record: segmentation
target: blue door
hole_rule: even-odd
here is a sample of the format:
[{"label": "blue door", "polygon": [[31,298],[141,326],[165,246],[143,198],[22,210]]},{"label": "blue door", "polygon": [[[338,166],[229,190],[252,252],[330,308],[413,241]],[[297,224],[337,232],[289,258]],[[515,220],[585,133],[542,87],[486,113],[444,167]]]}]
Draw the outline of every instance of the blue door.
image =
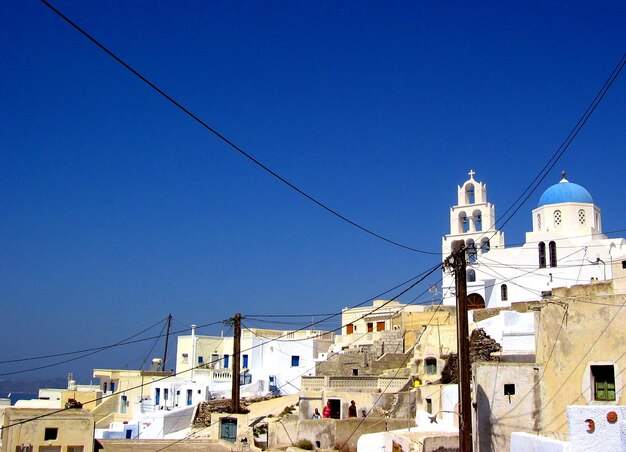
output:
[{"label": "blue door", "polygon": [[160,405],[160,397],[161,393],[160,392],[160,388],[156,388],[155,393],[155,405]]},{"label": "blue door", "polygon": [[192,391],[193,390],[189,389],[187,391],[187,405],[192,405]]},{"label": "blue door", "polygon": [[237,418],[230,418],[226,417],[220,419],[220,438],[227,441],[235,443],[237,436]]}]

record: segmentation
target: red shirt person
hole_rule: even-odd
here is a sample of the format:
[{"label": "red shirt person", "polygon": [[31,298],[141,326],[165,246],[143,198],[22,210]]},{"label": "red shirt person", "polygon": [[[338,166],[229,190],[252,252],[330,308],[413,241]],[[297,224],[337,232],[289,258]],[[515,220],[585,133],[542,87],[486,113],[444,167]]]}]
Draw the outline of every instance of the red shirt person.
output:
[{"label": "red shirt person", "polygon": [[331,403],[329,400],[323,410],[323,417],[326,418],[330,418],[331,416]]}]

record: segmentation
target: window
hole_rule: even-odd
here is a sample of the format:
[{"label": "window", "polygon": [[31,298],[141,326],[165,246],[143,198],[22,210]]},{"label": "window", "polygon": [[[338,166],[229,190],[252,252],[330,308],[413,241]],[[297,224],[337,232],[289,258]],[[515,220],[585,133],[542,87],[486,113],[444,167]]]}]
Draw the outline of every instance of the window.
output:
[{"label": "window", "polygon": [[156,388],[155,391],[155,405],[160,405],[160,397],[161,393],[160,388]]},{"label": "window", "polygon": [[248,368],[248,356],[247,354],[243,354],[242,357],[242,367],[244,368]]},{"label": "window", "polygon": [[476,232],[477,231],[482,231],[482,215],[480,211],[476,209],[473,214],[473,219]]},{"label": "window", "polygon": [[556,243],[552,240],[549,244],[549,249],[550,267],[557,267],[557,262]]},{"label": "window", "polygon": [[579,225],[585,225],[586,221],[586,215],[584,210],[582,209],[580,209],[578,213],[579,221]]},{"label": "window", "polygon": [[469,222],[467,216],[465,212],[460,212],[459,217],[459,224],[460,228],[459,232],[464,233],[470,232],[469,231]]},{"label": "window", "polygon": [[537,214],[537,230],[540,231],[541,231],[541,214]]},{"label": "window", "polygon": [[476,275],[475,270],[471,269],[470,268],[467,272],[467,281],[470,282],[475,282],[476,280]]},{"label": "window", "polygon": [[430,375],[434,375],[437,374],[437,360],[438,359],[430,357],[432,358],[426,358],[425,363],[426,370],[426,374]]},{"label": "window", "polygon": [[199,364],[201,364],[205,361],[203,361],[203,356],[198,356],[198,358],[197,359]]},{"label": "window", "polygon": [[44,441],[50,441],[57,440],[58,434],[58,428],[45,428],[44,435]]},{"label": "window", "polygon": [[192,389],[187,389],[187,397],[186,404],[188,405],[192,405]]},{"label": "window", "polygon": [[211,363],[209,364],[214,364],[214,365],[218,363],[219,359],[219,354],[215,353],[211,355]]},{"label": "window", "polygon": [[367,325],[367,331],[368,333],[373,332],[373,322],[368,322]]},{"label": "window", "polygon": [[385,322],[383,321],[378,321],[376,325],[376,330],[379,331],[384,331],[385,329]]},{"label": "window", "polygon": [[299,365],[300,357],[297,355],[292,355],[291,358],[291,367],[298,367]]},{"label": "window", "polygon": [[228,368],[229,366],[229,356],[228,354],[224,354],[224,368]]},{"label": "window", "polygon": [[113,394],[115,391],[115,382],[111,382],[110,385],[110,390]]},{"label": "window", "polygon": [[594,400],[605,401],[616,401],[615,392],[615,382],[614,365],[592,365],[590,366],[592,377],[592,384]]},{"label": "window", "polygon": [[346,326],[346,334],[353,334],[354,329],[354,325],[353,324],[349,324],[347,325]]},{"label": "window", "polygon": [[539,268],[546,268],[546,250],[545,243],[541,241],[538,245],[539,261]]},{"label": "window", "polygon": [[624,261],[622,261],[622,269],[626,269],[626,260]]},{"label": "window", "polygon": [[553,216],[555,226],[560,226],[562,221],[562,215],[560,210],[555,210]]},{"label": "window", "polygon": [[466,187],[466,200],[468,204],[474,204],[475,200],[475,192],[474,185],[469,183]]},{"label": "window", "polygon": [[354,376],[358,376],[359,372],[358,373],[358,368],[354,368],[356,369],[352,369],[352,375]]},{"label": "window", "polygon": [[428,398],[426,400],[425,398],[426,404],[426,411],[431,414],[432,414],[433,411],[432,406],[432,399]]},{"label": "window", "polygon": [[84,446],[68,446],[67,448],[67,452],[83,452],[84,450]]},{"label": "window", "polygon": [[502,284],[501,287],[501,300],[503,301],[507,301],[508,299],[508,288],[506,284]]},{"label": "window", "polygon": [[490,243],[489,239],[485,237],[481,241],[481,248],[482,254],[485,254],[489,252],[490,250]]},{"label": "window", "polygon": [[168,388],[164,388],[164,399],[166,402],[169,398],[169,390]]},{"label": "window", "polygon": [[467,242],[467,258],[470,264],[471,263],[475,263],[477,259],[477,251],[475,243],[471,238]]},{"label": "window", "polygon": [[182,356],[182,362],[184,363],[188,363],[188,353],[183,353]]},{"label": "window", "polygon": [[106,393],[107,391],[108,386],[108,382],[105,381],[103,384],[103,392]]},{"label": "window", "polygon": [[511,396],[515,395],[515,384],[504,384],[504,395],[507,396],[508,396],[509,403],[511,403]]}]

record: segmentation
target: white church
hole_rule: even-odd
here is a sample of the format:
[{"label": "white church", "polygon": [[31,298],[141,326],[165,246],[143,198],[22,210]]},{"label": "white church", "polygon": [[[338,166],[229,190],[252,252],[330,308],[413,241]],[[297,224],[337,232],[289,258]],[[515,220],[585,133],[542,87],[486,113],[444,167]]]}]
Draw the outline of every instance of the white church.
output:
[{"label": "white church", "polygon": [[[452,241],[464,240],[467,251],[467,289],[469,309],[505,307],[515,302],[538,300],[549,294],[553,287],[565,287],[613,279],[612,262],[626,260],[626,241],[622,238],[610,239],[602,233],[601,211],[585,188],[567,180],[564,172],[560,182],[548,188],[541,196],[537,206],[532,212],[532,231],[526,233],[525,242],[522,246],[506,247],[503,232],[496,229],[495,206],[487,201],[487,185],[474,179],[474,171],[470,171],[468,180],[458,188],[458,203],[450,209],[450,232],[442,240],[442,259],[450,256]],[[454,274],[450,269],[444,269],[442,282],[443,304],[455,305],[455,293]]]}]

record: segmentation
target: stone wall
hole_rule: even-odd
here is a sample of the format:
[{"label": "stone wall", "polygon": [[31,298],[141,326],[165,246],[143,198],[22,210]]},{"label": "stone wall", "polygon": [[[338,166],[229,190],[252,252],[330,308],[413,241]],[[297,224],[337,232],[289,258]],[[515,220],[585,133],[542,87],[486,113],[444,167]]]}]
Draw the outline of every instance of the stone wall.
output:
[{"label": "stone wall", "polygon": [[388,430],[393,430],[415,426],[412,420],[376,418],[337,420],[331,419],[309,420],[298,420],[293,416],[289,416],[269,424],[268,448],[274,448],[294,445],[301,440],[309,440],[315,447],[325,449],[336,449],[346,451],[355,451],[358,438],[363,434],[380,432]]},{"label": "stone wall", "polygon": [[375,341],[372,347],[372,354],[378,358],[387,353],[396,354],[400,354],[404,353],[404,331],[399,330],[381,331],[379,339]]},{"label": "stone wall", "polygon": [[358,351],[347,351],[331,356],[325,361],[321,362],[316,365],[316,376],[376,376],[381,375],[388,371],[406,367],[408,373],[410,361],[405,353],[387,353],[377,359],[373,353]]}]

